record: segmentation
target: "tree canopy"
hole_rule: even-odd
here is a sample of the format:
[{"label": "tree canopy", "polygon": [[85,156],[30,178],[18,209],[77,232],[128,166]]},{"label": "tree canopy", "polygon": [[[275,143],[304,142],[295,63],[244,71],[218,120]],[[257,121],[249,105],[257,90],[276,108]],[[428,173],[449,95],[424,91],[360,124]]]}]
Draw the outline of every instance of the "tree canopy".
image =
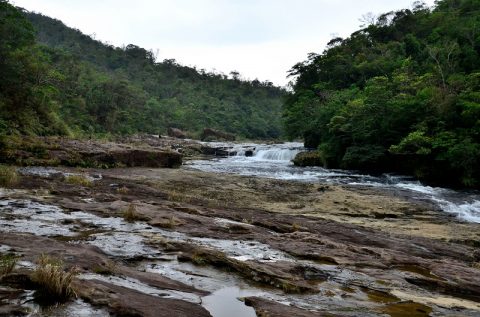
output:
[{"label": "tree canopy", "polygon": [[195,134],[207,127],[223,130],[248,138],[278,138],[281,134],[281,119],[282,99],[286,92],[269,82],[242,80],[238,72],[232,79],[226,75],[208,72],[180,65],[174,60],[157,61],[154,53],[132,44],[120,48],[103,43],[66,26],[60,21],[35,13],[28,12],[13,6],[6,0],[0,0],[0,70],[2,77],[0,84],[0,133],[45,134],[69,134],[86,135],[102,133],[125,134],[142,132],[149,133],[163,133],[169,127],[180,128]]},{"label": "tree canopy", "polygon": [[338,38],[331,40],[322,54],[311,53],[306,61],[296,64],[289,73],[296,78],[292,84],[293,91],[285,103],[283,117],[287,134],[290,138],[303,137],[307,147],[317,148],[325,166],[364,170],[372,172],[392,171],[413,174],[424,180],[456,186],[480,186],[480,2],[475,0],[439,0],[433,9],[418,1],[414,3],[413,8],[383,14],[346,39]]}]

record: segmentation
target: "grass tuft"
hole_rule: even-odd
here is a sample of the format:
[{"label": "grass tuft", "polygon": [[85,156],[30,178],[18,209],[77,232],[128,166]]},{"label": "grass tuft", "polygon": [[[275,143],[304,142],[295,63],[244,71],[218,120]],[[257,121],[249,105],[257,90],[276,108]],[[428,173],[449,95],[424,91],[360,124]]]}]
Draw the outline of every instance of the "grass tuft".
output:
[{"label": "grass tuft", "polygon": [[0,277],[2,277],[11,273],[14,269],[17,262],[17,258],[14,255],[8,254],[4,255],[0,255]]},{"label": "grass tuft", "polygon": [[3,165],[0,165],[0,186],[3,187],[10,187],[18,183],[19,177],[15,167]]},{"label": "grass tuft", "polygon": [[102,265],[95,266],[93,269],[93,272],[97,274],[109,276],[107,275],[113,275],[118,271],[116,262],[111,261],[107,261],[107,262],[102,264]]},{"label": "grass tuft", "polygon": [[86,187],[92,187],[93,185],[93,181],[82,175],[70,175],[65,178],[65,181],[70,184],[83,186]]},{"label": "grass tuft", "polygon": [[128,194],[129,190],[127,187],[123,186],[119,188],[117,188],[116,192],[117,190],[117,193],[124,195]]},{"label": "grass tuft", "polygon": [[129,222],[133,222],[137,220],[142,220],[142,218],[138,213],[134,204],[130,204],[127,209],[123,212],[123,217],[125,221]]},{"label": "grass tuft", "polygon": [[47,255],[43,254],[37,259],[37,266],[31,276],[32,281],[38,285],[37,296],[52,302],[62,302],[77,296],[72,286],[73,279],[78,273],[75,267],[65,272],[63,262],[59,259],[53,258]]}]

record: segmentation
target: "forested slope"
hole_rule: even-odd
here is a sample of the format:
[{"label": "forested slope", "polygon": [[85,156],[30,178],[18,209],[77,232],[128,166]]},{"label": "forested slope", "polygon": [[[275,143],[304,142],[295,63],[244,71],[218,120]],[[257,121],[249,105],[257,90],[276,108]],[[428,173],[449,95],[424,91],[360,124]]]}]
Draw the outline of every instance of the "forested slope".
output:
[{"label": "forested slope", "polygon": [[466,186],[477,187],[480,183],[480,2],[475,0],[440,0],[433,9],[417,1],[412,8],[384,14],[346,39],[338,38],[331,40],[323,54],[310,54],[308,60],[294,66],[290,73],[297,76],[293,84],[294,93],[289,97],[284,109],[284,117],[287,133],[291,138],[303,137],[307,146],[317,148],[324,166],[364,170],[372,172],[391,171],[414,174],[421,179],[454,186]]},{"label": "forested slope", "polygon": [[60,21],[38,14],[19,10],[4,0],[0,0],[0,51],[2,78],[0,85],[0,133],[7,134],[15,133],[28,134],[67,134],[84,135],[110,133],[130,134],[139,132],[154,133],[164,133],[166,128],[175,127],[196,133],[207,127],[217,128],[248,138],[278,138],[281,133],[281,107],[284,90],[273,86],[271,82],[249,81],[243,80],[235,73],[232,79],[224,75],[211,73],[180,65],[173,60],[157,62],[153,53],[134,45],[119,48],[107,45],[66,26]]}]

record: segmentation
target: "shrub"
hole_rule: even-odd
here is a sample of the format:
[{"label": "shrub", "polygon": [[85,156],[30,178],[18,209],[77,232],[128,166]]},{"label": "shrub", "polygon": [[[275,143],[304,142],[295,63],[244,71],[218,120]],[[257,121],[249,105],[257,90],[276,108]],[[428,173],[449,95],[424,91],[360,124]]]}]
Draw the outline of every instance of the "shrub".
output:
[{"label": "shrub", "polygon": [[63,261],[44,254],[42,254],[37,261],[37,266],[31,276],[32,281],[38,285],[37,296],[50,301],[57,302],[65,301],[73,297],[77,296],[71,284],[74,277],[76,276],[77,272],[76,268],[72,268],[66,272],[64,269]]},{"label": "shrub", "polygon": [[3,187],[10,187],[14,185],[18,182],[18,174],[15,167],[3,165],[0,165],[0,186]]}]

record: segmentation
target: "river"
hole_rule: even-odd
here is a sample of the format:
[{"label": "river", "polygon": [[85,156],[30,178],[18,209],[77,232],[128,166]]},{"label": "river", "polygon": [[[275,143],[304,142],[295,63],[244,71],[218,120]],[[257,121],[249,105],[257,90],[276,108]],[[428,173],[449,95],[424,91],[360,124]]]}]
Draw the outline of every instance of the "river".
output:
[{"label": "river", "polygon": [[201,160],[192,160],[185,164],[191,168],[208,172],[225,173],[296,181],[351,185],[356,186],[370,186],[387,190],[401,191],[405,195],[414,200],[427,201],[434,204],[443,211],[452,214],[465,221],[480,223],[480,194],[475,191],[461,191],[444,188],[427,186],[412,177],[390,174],[375,176],[364,174],[354,171],[334,169],[327,169],[319,167],[295,167],[291,161],[297,153],[304,150],[302,143],[291,142],[287,143],[270,145],[265,144],[245,143],[241,144],[235,143],[208,143],[208,145],[230,153],[229,157]]}]

